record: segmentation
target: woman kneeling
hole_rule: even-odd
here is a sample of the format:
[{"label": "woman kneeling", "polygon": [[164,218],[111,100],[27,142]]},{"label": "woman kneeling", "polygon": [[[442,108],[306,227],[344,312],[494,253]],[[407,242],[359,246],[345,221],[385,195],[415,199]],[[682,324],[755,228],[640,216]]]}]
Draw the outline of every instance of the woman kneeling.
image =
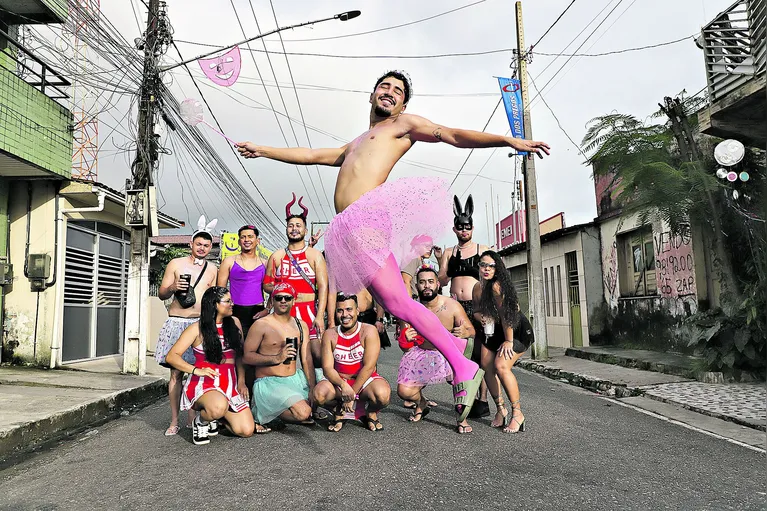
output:
[{"label": "woman kneeling", "polygon": [[[166,357],[167,363],[177,369],[190,374],[185,383],[181,400],[181,410],[193,409],[198,411],[193,427],[193,442],[197,445],[210,443],[209,437],[218,435],[220,419],[235,436],[250,437],[254,432],[255,425],[249,406],[249,394],[245,381],[245,374],[242,360],[243,346],[241,326],[238,319],[232,316],[233,306],[228,288],[211,286],[202,296],[200,321],[187,328]],[[182,360],[182,354],[192,345],[196,363],[192,365]]]}]

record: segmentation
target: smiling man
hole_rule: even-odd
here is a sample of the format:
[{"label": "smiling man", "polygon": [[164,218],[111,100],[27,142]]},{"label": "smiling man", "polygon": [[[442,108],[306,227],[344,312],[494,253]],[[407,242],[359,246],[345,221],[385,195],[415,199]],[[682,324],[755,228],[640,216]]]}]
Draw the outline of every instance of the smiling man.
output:
[{"label": "smiling man", "polygon": [[[308,327],[304,321],[290,315],[297,296],[296,290],[289,283],[282,283],[275,285],[272,297],[273,313],[254,323],[245,342],[243,359],[245,363],[256,367],[255,380],[252,393],[254,404],[252,409],[257,425],[265,425],[279,417],[287,422],[311,424],[312,409],[309,401],[318,375],[315,371],[308,343]],[[265,431],[263,427],[257,426],[257,433]]]},{"label": "smiling man", "polygon": [[295,214],[291,209],[296,202],[295,193],[291,201],[286,206],[286,232],[288,243],[286,248],[274,251],[268,260],[264,282],[264,289],[271,293],[276,283],[285,282],[291,284],[298,294],[295,305],[292,309],[292,315],[306,322],[310,328],[309,338],[312,353],[316,360],[321,360],[320,340],[325,328],[325,313],[327,304],[328,276],[325,260],[321,252],[307,245],[306,238],[307,232],[306,223],[309,210],[302,203],[303,196],[297,201],[303,212]]},{"label": "smiling man", "polygon": [[466,342],[452,335],[432,312],[411,298],[401,278],[400,268],[433,244],[432,235],[440,235],[451,220],[449,185],[446,180],[435,178],[403,178],[386,184],[394,166],[416,142],[441,143],[463,148],[508,147],[540,155],[549,152],[548,144],[481,132],[440,126],[422,117],[403,113],[412,95],[412,85],[409,77],[402,71],[389,71],[378,79],[370,96],[369,129],[351,142],[339,148],[318,149],[306,148],[274,148],[246,142],[236,144],[240,153],[245,158],[267,158],[292,164],[309,165],[314,164],[340,167],[335,189],[334,203],[337,214],[330,223],[325,236],[325,248],[335,289],[351,295],[367,287],[376,300],[393,315],[412,325],[444,355],[453,370],[455,381],[453,390],[456,409],[462,421],[468,415],[483,378],[483,372],[476,363],[463,357]]}]

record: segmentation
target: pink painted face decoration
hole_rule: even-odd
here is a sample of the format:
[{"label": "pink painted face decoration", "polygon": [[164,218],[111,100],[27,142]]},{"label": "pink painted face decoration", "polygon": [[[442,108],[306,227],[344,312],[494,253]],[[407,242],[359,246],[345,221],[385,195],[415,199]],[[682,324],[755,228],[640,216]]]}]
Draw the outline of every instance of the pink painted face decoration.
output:
[{"label": "pink painted face decoration", "polygon": [[239,76],[241,68],[241,55],[238,45],[227,52],[219,56],[207,59],[197,59],[203,72],[210,80],[219,85],[227,87],[233,85],[237,80]]}]

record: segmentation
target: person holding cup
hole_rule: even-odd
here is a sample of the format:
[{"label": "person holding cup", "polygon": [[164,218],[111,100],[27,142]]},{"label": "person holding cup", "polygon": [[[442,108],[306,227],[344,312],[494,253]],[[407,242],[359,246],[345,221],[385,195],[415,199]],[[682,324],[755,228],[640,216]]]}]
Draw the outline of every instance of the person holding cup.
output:
[{"label": "person holding cup", "polygon": [[[179,412],[183,374],[166,361],[166,357],[187,327],[197,322],[201,312],[201,300],[205,292],[216,284],[217,267],[206,260],[212,249],[213,236],[210,230],[217,224],[215,219],[206,224],[204,216],[198,222],[198,229],[192,234],[189,246],[190,254],[172,259],[166,266],[157,296],[162,300],[172,299],[168,312],[168,317],[160,330],[155,350],[155,358],[160,365],[170,369],[170,376],[168,388],[171,412],[170,426],[165,431],[166,436],[176,435],[179,430]],[[192,348],[188,348],[182,355],[185,362],[194,365],[195,357]],[[194,418],[194,413],[190,411],[188,422],[189,428]]]},{"label": "person holding cup", "polygon": [[[503,428],[503,433],[516,433],[525,430],[525,418],[520,409],[520,394],[517,381],[512,371],[512,367],[528,347],[515,337],[515,330],[519,329],[522,318],[519,308],[517,294],[511,280],[511,275],[505,267],[501,258],[495,251],[487,250],[481,254],[479,262],[480,281],[473,288],[474,316],[484,327],[478,332],[477,339],[482,341],[482,364],[488,389],[496,404],[496,415],[491,423],[492,427]],[[511,414],[506,408],[499,385],[499,380],[511,403]]]},{"label": "person holding cup", "polygon": [[315,370],[309,340],[309,327],[305,321],[290,315],[298,294],[291,284],[283,282],[275,285],[272,294],[273,312],[253,324],[248,333],[244,349],[244,362],[255,367],[255,379],[252,392],[253,400],[253,413],[258,429],[278,418],[290,423],[313,424],[310,397],[317,381],[322,379],[322,372]]},{"label": "person holding cup", "polygon": [[[228,289],[224,287],[211,287],[202,295],[200,320],[186,328],[165,358],[167,363],[177,370],[191,374],[185,383],[181,399],[181,410],[198,410],[193,426],[192,440],[195,445],[208,444],[210,437],[218,434],[218,421],[223,420],[226,427],[235,435],[248,438],[254,433],[254,422],[248,410],[248,390],[245,383],[242,356],[243,352],[242,333],[240,321],[232,317],[232,300]],[[185,361],[182,356],[189,347],[194,351],[194,365]]]}]

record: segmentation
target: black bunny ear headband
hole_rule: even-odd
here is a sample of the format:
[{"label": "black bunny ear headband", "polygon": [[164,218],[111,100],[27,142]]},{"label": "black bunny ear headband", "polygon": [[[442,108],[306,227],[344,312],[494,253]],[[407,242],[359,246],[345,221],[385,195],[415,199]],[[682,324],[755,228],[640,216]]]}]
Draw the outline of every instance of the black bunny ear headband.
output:
[{"label": "black bunny ear headband", "polygon": [[461,203],[458,197],[454,195],[454,203],[453,207],[454,217],[454,225],[458,225],[469,224],[473,226],[472,216],[474,211],[473,199],[471,195],[469,195],[463,208],[462,209]]}]

